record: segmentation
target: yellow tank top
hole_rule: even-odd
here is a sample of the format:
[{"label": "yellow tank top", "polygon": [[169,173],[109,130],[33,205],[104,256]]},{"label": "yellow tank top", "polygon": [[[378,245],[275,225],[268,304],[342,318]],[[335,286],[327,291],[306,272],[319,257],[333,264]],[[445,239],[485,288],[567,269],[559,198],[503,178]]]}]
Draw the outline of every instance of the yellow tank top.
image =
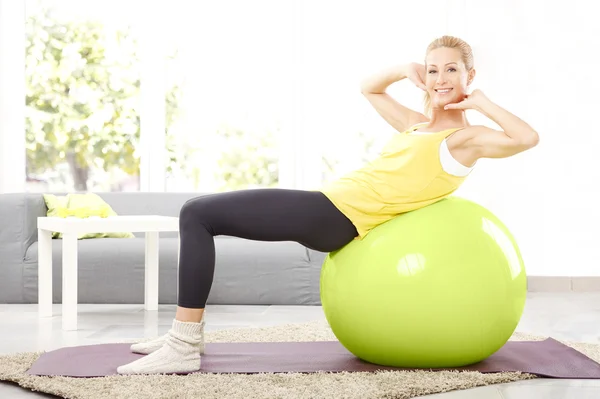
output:
[{"label": "yellow tank top", "polygon": [[373,228],[403,213],[423,207],[436,202],[452,194],[465,180],[466,176],[455,176],[446,172],[441,165],[439,149],[442,141],[461,128],[455,128],[422,135],[410,135],[422,125],[418,124],[401,133],[397,134],[386,144],[378,158],[360,169],[346,175],[320,189],[332,202],[356,227],[359,235],[357,239],[363,238]]}]

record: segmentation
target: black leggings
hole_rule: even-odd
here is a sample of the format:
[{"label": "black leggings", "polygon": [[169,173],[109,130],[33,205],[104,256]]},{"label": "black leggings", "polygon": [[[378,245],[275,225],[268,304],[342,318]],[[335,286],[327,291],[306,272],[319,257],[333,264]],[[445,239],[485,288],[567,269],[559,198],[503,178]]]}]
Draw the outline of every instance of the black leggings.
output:
[{"label": "black leggings", "polygon": [[312,249],[323,252],[330,252],[339,249],[351,241],[358,235],[355,227],[348,218],[341,213],[322,192],[287,189],[252,189],[206,195],[189,200],[183,206],[180,213],[180,244],[178,305],[182,307],[204,309],[213,281],[215,265],[215,251],[214,236],[225,235],[260,241],[294,241]]}]

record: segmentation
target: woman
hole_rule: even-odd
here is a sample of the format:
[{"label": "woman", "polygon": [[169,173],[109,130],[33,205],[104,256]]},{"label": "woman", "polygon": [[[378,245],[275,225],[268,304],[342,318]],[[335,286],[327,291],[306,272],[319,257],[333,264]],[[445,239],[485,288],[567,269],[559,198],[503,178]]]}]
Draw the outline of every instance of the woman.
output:
[{"label": "woman", "polygon": [[[472,51],[468,44],[456,37],[444,36],[435,40],[427,47],[425,65],[414,63],[388,69],[365,80],[362,85],[362,92],[381,116],[400,133],[392,138],[378,158],[368,165],[338,180],[319,191],[276,189],[247,190],[209,195],[190,200],[182,208],[180,215],[180,249],[178,306],[172,327],[166,335],[149,342],[133,344],[132,351],[149,355],[117,369],[120,374],[141,374],[199,371],[204,347],[204,310],[213,279],[215,259],[214,235],[226,235],[261,241],[295,241],[318,251],[331,252],[342,247],[354,239],[360,239],[376,226],[400,214],[428,205],[448,196],[457,189],[480,158],[505,158],[537,146],[539,136],[528,124],[491,101],[478,89],[468,95],[468,89],[475,76]],[[414,111],[393,100],[386,92],[388,85],[407,78],[425,92],[425,114]],[[467,109],[477,110],[495,122],[502,130],[469,125],[465,113]]]}]

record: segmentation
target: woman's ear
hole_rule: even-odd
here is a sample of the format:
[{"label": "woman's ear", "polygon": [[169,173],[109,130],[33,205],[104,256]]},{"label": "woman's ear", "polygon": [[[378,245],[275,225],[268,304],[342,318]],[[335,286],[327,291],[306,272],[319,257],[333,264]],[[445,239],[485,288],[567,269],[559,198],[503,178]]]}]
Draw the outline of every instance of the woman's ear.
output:
[{"label": "woman's ear", "polygon": [[467,84],[469,87],[472,83],[474,79],[476,74],[476,70],[473,67],[468,73],[468,77]]}]

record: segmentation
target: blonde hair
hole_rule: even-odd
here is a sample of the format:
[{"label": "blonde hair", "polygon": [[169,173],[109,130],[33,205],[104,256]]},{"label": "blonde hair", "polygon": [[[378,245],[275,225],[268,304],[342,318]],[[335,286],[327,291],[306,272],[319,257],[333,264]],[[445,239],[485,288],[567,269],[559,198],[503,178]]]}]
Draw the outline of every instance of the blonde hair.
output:
[{"label": "blonde hair", "polygon": [[[461,39],[453,36],[447,35],[440,37],[431,42],[427,48],[425,59],[432,50],[440,48],[451,48],[459,50],[461,54],[461,58],[465,66],[467,71],[471,71],[474,67],[474,63],[472,49],[468,43]],[[431,116],[431,99],[429,93],[426,91],[424,98],[424,104],[426,115]]]}]

